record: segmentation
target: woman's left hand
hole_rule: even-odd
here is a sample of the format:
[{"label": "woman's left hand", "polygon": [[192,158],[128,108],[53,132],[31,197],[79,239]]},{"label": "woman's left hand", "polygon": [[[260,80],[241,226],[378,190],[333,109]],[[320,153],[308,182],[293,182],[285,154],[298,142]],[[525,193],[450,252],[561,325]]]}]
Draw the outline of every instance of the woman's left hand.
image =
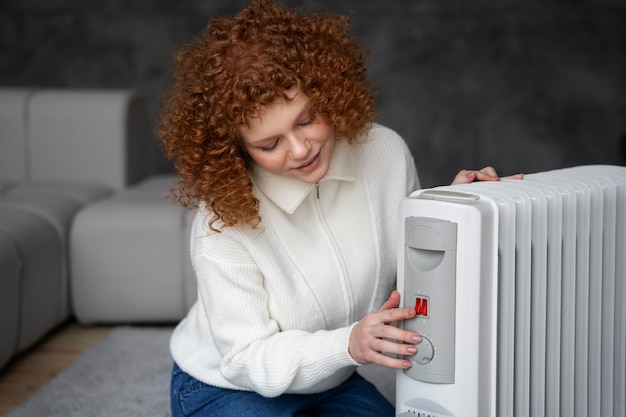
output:
[{"label": "woman's left hand", "polygon": [[[470,183],[476,181],[496,181],[500,180],[496,171],[493,167],[489,166],[478,170],[461,170],[455,177],[452,184],[463,184]],[[523,174],[516,174],[511,176],[503,177],[509,179],[523,179]]]}]

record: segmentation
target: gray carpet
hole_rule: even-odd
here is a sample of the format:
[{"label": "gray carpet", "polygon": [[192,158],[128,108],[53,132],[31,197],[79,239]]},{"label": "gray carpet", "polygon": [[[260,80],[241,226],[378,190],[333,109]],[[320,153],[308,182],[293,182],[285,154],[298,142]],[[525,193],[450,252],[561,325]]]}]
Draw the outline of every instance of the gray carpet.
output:
[{"label": "gray carpet", "polygon": [[[169,402],[169,385],[172,362],[169,350],[169,338],[172,330],[168,328],[134,327],[116,327],[105,338],[66,369],[42,387],[32,396],[9,413],[8,417],[170,417]],[[395,371],[375,365],[369,365],[358,368],[360,373],[375,384],[392,403],[395,395]]]},{"label": "gray carpet", "polygon": [[130,327],[116,327],[105,338],[66,369],[38,390],[35,394],[9,413],[7,417],[149,417],[170,416],[169,405],[169,385],[172,362],[169,352],[169,337],[172,329],[164,328]]}]

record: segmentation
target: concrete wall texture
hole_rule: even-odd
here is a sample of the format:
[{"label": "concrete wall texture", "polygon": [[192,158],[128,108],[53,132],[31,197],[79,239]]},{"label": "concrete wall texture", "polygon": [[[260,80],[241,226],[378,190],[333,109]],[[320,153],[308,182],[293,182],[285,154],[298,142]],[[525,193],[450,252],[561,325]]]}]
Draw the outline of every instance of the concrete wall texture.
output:
[{"label": "concrete wall texture", "polygon": [[[574,165],[595,163],[626,164],[626,3],[622,0],[322,0],[311,2],[284,0],[288,6],[316,4],[328,10],[350,15],[354,32],[372,54],[368,70],[379,93],[377,105],[380,122],[398,131],[406,140],[414,155],[424,187],[448,183],[459,169],[494,165],[500,173],[533,172]],[[147,98],[152,119],[157,118],[159,94],[169,81],[171,57],[178,46],[194,37],[212,17],[233,14],[247,4],[245,0],[0,0],[0,86],[70,87],[75,88],[134,88]]]}]

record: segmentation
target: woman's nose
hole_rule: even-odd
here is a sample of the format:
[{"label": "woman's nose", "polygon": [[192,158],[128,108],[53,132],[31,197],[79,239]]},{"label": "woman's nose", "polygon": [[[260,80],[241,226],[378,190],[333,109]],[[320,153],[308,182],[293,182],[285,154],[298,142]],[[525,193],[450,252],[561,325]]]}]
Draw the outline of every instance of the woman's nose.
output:
[{"label": "woman's nose", "polygon": [[293,159],[301,159],[307,157],[309,153],[311,146],[309,140],[304,137],[299,137],[298,135],[294,135],[289,139],[290,145],[290,152]]}]

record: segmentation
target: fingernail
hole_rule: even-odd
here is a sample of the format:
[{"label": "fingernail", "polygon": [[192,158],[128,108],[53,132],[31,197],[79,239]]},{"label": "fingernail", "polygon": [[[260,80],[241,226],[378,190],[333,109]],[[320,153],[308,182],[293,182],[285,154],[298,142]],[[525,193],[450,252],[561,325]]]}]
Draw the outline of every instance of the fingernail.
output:
[{"label": "fingernail", "polygon": [[404,361],[403,364],[403,368],[407,369],[412,367],[412,365],[410,361]]},{"label": "fingernail", "polygon": [[421,342],[422,340],[420,336],[418,335],[413,335],[411,338],[412,341],[416,344],[422,343]]},{"label": "fingernail", "polygon": [[417,351],[417,349],[413,346],[409,346],[408,348],[407,346],[407,350],[406,348],[408,354],[412,354],[411,355],[416,353]]}]

